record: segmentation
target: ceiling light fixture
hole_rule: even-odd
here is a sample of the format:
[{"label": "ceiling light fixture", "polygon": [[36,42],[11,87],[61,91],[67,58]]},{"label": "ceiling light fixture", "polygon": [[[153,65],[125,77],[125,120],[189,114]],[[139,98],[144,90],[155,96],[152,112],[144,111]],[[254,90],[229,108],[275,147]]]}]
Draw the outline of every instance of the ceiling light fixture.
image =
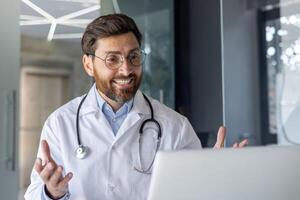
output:
[{"label": "ceiling light fixture", "polygon": [[[72,35],[73,36],[77,36],[74,38],[78,38],[78,33],[72,34],[59,34],[56,38],[55,30],[56,32],[57,25],[71,26],[72,27],[80,28],[84,29],[86,26],[92,19],[73,19],[75,18],[96,11],[100,9],[100,6],[98,0],[98,5],[96,5],[76,11],[60,17],[56,18],[44,10],[33,3],[29,0],[22,0],[22,2],[31,8],[38,13],[44,17],[25,15],[21,15],[20,19],[21,17],[20,25],[23,26],[41,25],[50,24],[50,28],[48,32],[47,40],[50,41],[53,39],[64,39],[61,37],[66,36],[66,39],[70,39]],[[85,1],[78,0],[76,1],[82,3],[82,2],[86,3],[87,1]],[[89,2],[96,2],[90,0]],[[62,1],[64,0],[59,0]]]},{"label": "ceiling light fixture", "polygon": [[76,38],[80,39],[82,37],[83,33],[72,33],[70,34],[55,34],[53,37],[53,39],[72,39]]}]

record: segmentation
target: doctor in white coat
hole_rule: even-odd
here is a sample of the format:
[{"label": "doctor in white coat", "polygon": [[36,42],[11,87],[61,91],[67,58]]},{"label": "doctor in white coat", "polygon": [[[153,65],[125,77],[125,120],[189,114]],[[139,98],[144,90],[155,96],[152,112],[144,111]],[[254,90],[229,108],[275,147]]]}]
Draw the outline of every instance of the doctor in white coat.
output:
[{"label": "doctor in white coat", "polygon": [[[88,25],[82,39],[83,59],[83,65],[86,72],[95,79],[95,83],[87,94],[74,99],[61,107],[49,116],[44,125],[41,136],[41,143],[38,150],[37,160],[31,175],[31,183],[25,194],[25,200],[69,199],[80,200],[122,200],[143,200],[147,198],[153,161],[158,150],[201,149],[201,144],[187,118],[179,114],[150,97],[146,97],[138,90],[142,77],[142,64],[146,55],[140,48],[142,36],[133,20],[128,16],[121,14],[114,14],[99,17]],[[220,148],[224,145],[225,130],[222,126],[219,130],[216,148]],[[146,123],[142,128],[142,136],[140,132],[141,126],[152,114],[158,124],[152,121]],[[240,143],[236,143],[233,147],[242,147],[248,142],[245,140]]]}]

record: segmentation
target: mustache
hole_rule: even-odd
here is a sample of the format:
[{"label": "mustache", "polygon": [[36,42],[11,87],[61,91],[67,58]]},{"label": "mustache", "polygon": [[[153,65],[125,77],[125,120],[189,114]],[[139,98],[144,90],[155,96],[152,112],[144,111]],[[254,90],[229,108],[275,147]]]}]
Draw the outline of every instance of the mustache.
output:
[{"label": "mustache", "polygon": [[127,76],[115,76],[114,79],[124,79],[135,78],[136,80],[137,76],[134,74],[130,74]]}]

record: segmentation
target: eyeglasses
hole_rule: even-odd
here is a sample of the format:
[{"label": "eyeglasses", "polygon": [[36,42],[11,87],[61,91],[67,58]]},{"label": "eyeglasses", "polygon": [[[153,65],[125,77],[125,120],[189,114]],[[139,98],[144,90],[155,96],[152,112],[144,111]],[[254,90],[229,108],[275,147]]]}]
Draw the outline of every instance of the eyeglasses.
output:
[{"label": "eyeglasses", "polygon": [[[95,57],[105,62],[105,64],[108,68],[113,70],[117,69],[122,66],[125,59],[123,55],[119,53],[115,53],[111,52],[112,53],[108,53],[104,59],[100,57],[95,55],[96,54],[87,53],[87,55],[90,55]],[[143,50],[138,49],[131,52],[130,52],[126,58],[129,62],[132,65],[137,67],[138,66],[142,65],[147,55]]]}]

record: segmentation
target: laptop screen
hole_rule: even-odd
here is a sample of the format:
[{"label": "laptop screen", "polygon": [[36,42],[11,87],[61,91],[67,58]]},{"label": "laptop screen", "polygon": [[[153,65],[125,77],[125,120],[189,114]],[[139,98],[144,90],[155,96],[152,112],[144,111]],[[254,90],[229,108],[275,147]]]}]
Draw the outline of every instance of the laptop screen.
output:
[{"label": "laptop screen", "polygon": [[268,146],[266,147],[249,147],[241,149],[202,150],[180,151],[158,152],[153,171],[148,200],[232,200],[300,200],[300,146]]}]

